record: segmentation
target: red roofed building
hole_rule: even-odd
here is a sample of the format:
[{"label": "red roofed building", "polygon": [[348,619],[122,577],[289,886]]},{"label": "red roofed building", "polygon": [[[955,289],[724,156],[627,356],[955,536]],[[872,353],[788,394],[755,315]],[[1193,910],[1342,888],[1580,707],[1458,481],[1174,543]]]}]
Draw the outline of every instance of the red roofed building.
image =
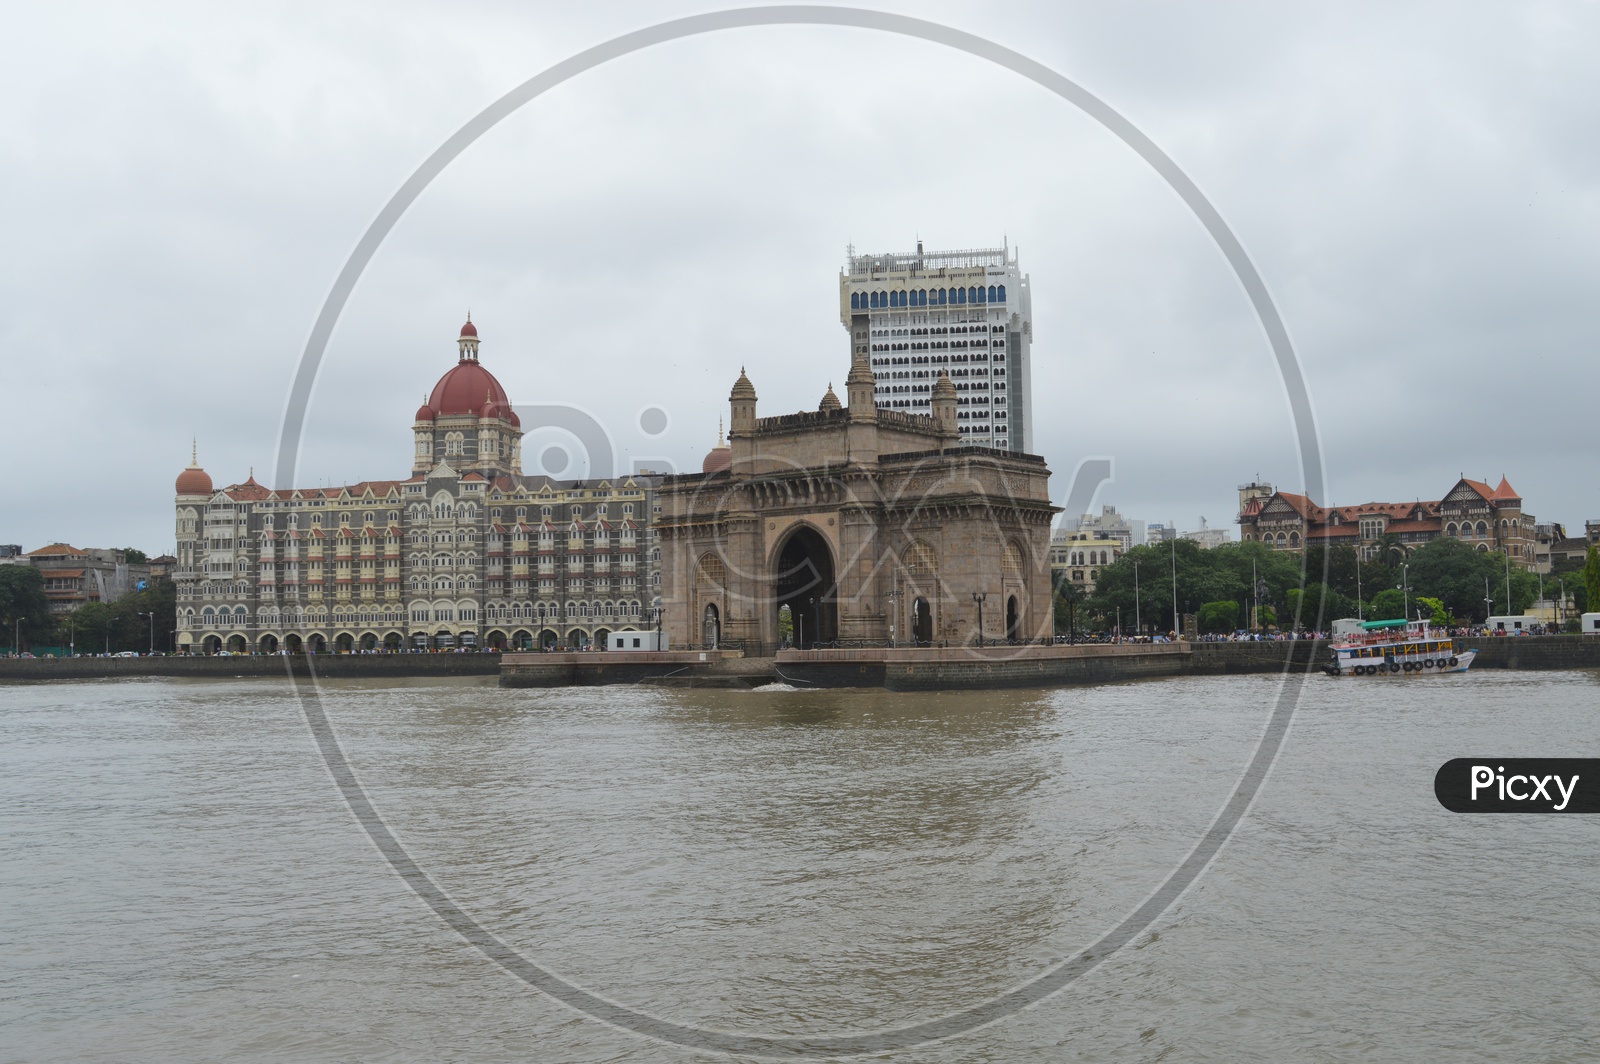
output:
[{"label": "red roofed building", "polygon": [[653,494],[658,478],[643,476],[582,482],[523,475],[521,468],[522,425],[502,385],[479,361],[479,334],[470,320],[460,330],[456,363],[439,379],[412,420],[413,466],[409,478],[295,489],[266,487],[250,475],[244,482],[216,488],[195,457],[175,482],[177,549],[171,567],[178,590],[178,648],[199,652],[348,652],[475,647],[600,644],[611,631],[650,627],[659,601]]},{"label": "red roofed building", "polygon": [[57,543],[21,554],[22,562],[40,570],[43,577],[43,587],[53,615],[63,615],[89,602],[112,602],[150,580],[150,565],[128,562],[124,551],[116,549],[80,549],[64,543]]},{"label": "red roofed building", "polygon": [[1504,476],[1497,486],[1462,477],[1439,500],[1404,503],[1370,502],[1347,506],[1323,506],[1303,495],[1274,490],[1271,485],[1257,482],[1239,486],[1241,541],[1260,541],[1281,550],[1303,550],[1308,543],[1356,547],[1364,559],[1374,558],[1380,551],[1397,547],[1407,554],[1426,542],[1445,536],[1458,539],[1482,551],[1508,552],[1513,562],[1531,570],[1537,563],[1536,519],[1523,513],[1521,499]]}]

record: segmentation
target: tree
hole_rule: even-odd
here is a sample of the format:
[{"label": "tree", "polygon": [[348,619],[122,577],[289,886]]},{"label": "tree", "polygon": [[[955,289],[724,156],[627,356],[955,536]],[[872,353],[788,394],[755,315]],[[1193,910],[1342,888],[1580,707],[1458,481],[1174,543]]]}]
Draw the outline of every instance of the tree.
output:
[{"label": "tree", "polygon": [[[1135,547],[1100,572],[1094,594],[1085,605],[1088,612],[1106,621],[1120,612],[1124,622],[1138,614],[1145,625],[1164,631],[1171,626],[1173,613],[1173,567],[1176,560],[1178,613],[1195,612],[1201,604],[1227,600],[1239,603],[1241,617],[1252,600],[1251,573],[1267,588],[1259,600],[1264,604],[1286,604],[1288,590],[1301,585],[1301,560],[1298,555],[1273,550],[1260,543],[1228,543],[1207,551],[1191,540],[1179,540],[1173,543]],[[1138,564],[1137,599],[1133,571]]]},{"label": "tree", "polygon": [[1436,598],[1419,596],[1416,600],[1417,605],[1431,614],[1430,619],[1431,623],[1441,626],[1447,626],[1452,623],[1452,619],[1442,600]]},{"label": "tree", "polygon": [[1055,582],[1055,593],[1053,599],[1053,610],[1054,630],[1056,634],[1070,634],[1077,626],[1079,611],[1086,597],[1084,590],[1081,585],[1075,584],[1066,578],[1067,574],[1060,573]]},{"label": "tree", "polygon": [[1326,629],[1334,619],[1355,616],[1357,612],[1354,600],[1347,596],[1320,583],[1308,584],[1302,593],[1298,588],[1287,591],[1288,604],[1291,615],[1297,614],[1300,627]]},{"label": "tree", "polygon": [[135,548],[126,547],[121,549],[127,563],[140,565],[148,563],[148,557],[144,552]]},{"label": "tree", "polygon": [[[1486,618],[1485,587],[1497,614],[1520,613],[1537,597],[1538,577],[1514,565],[1509,568],[1510,602],[1506,601],[1507,559],[1504,554],[1477,550],[1462,541],[1442,536],[1422,546],[1409,557],[1409,581],[1413,596],[1425,595],[1440,599],[1452,616],[1480,621]],[[1388,584],[1371,583],[1371,587],[1391,587],[1400,582],[1397,578]]]},{"label": "tree", "polygon": [[1261,627],[1275,627],[1278,623],[1278,619],[1276,611],[1271,605],[1263,605],[1259,607],[1257,620]]},{"label": "tree", "polygon": [[[4,626],[4,632],[0,634],[0,640],[9,645],[15,635],[30,644],[50,631],[51,623],[49,600],[44,591],[44,573],[30,565],[11,564],[0,566],[0,621]],[[20,651],[20,646],[13,649]]]},{"label": "tree", "polygon": [[1591,544],[1588,550],[1584,571],[1585,608],[1600,601],[1600,545]]},{"label": "tree", "polygon": [[1369,607],[1370,620],[1396,620],[1405,619],[1405,596],[1403,590],[1396,588],[1386,588],[1373,597]]},{"label": "tree", "polygon": [[1238,627],[1239,611],[1239,604],[1231,599],[1202,604],[1197,615],[1197,622],[1201,633],[1222,633],[1234,631]]}]

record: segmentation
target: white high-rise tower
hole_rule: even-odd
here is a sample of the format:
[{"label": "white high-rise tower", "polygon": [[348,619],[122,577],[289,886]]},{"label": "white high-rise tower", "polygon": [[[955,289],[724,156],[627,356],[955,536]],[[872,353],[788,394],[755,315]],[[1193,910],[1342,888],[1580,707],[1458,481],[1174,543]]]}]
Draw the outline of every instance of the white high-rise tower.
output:
[{"label": "white high-rise tower", "polygon": [[849,331],[852,359],[867,358],[875,378],[877,406],[929,415],[932,390],[941,373],[948,373],[959,394],[958,419],[963,443],[1032,453],[1033,441],[1030,392],[1031,296],[1028,276],[1020,271],[1014,249],[1000,248],[924,253],[920,240],[914,253],[856,255],[852,247],[840,276],[841,321]]}]

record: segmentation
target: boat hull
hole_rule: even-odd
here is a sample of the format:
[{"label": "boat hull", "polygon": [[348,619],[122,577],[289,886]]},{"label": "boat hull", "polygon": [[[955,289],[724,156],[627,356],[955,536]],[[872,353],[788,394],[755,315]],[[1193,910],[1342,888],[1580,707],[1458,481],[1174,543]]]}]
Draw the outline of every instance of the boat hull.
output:
[{"label": "boat hull", "polygon": [[1477,655],[1477,650],[1465,650],[1453,655],[1454,665],[1447,658],[1442,661],[1427,659],[1421,661],[1363,662],[1351,667],[1342,667],[1342,663],[1329,665],[1324,668],[1328,675],[1338,677],[1350,677],[1363,679],[1380,678],[1410,679],[1466,672]]}]

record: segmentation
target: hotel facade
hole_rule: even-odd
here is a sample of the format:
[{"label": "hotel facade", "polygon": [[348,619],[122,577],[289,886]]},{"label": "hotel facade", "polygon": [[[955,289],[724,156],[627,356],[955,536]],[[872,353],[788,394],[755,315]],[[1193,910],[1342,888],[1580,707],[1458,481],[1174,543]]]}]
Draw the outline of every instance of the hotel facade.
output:
[{"label": "hotel facade", "polygon": [[658,550],[650,530],[656,478],[635,475],[586,482],[521,474],[521,422],[500,383],[479,362],[477,329],[469,320],[458,337],[457,363],[442,376],[412,421],[413,465],[410,477],[323,488],[270,489],[250,479],[218,489],[195,459],[177,478],[175,504],[178,649],[196,652],[345,652],[414,649],[573,647],[601,646],[610,632],[646,628],[658,603]]}]

